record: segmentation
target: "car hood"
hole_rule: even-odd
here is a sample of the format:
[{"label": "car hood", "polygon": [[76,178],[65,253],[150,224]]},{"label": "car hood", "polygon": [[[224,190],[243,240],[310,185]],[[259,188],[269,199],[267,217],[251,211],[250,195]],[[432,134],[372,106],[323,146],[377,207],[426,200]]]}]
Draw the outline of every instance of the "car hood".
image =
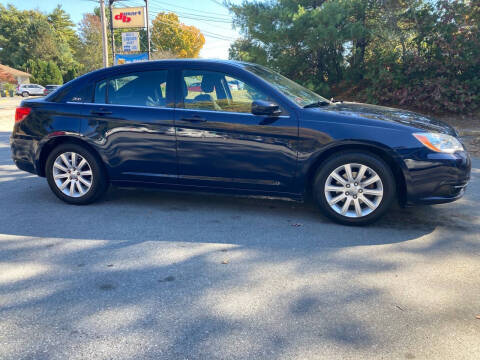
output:
[{"label": "car hood", "polygon": [[434,119],[430,117],[413,112],[394,108],[360,103],[346,102],[338,102],[326,107],[321,108],[321,109],[349,116],[353,116],[377,120],[391,122],[417,128],[426,131],[442,133],[457,136],[456,132],[450,125]]}]

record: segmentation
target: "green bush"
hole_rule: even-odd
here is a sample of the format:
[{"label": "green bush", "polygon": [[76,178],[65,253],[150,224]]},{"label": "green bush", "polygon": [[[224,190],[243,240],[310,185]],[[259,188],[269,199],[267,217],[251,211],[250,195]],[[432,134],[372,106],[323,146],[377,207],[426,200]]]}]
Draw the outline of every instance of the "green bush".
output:
[{"label": "green bush", "polygon": [[62,75],[59,68],[53,61],[33,60],[29,60],[26,65],[26,70],[32,74],[31,82],[39,84],[44,86],[51,84],[63,84]]},{"label": "green bush", "polygon": [[325,96],[332,96],[336,98],[412,108],[427,112],[438,112],[470,113],[480,109],[480,0],[414,0],[410,1],[346,0],[313,1],[308,0],[274,0],[267,2],[255,2],[245,1],[239,5],[230,4],[230,9],[234,15],[234,22],[245,37],[232,44],[229,58],[260,63],[270,67]]},{"label": "green bush", "polygon": [[367,61],[366,65],[367,71],[365,77],[368,81],[367,85],[363,92],[369,100],[376,101],[386,104],[396,104],[434,112],[453,112],[460,113],[476,111],[480,106],[480,39],[478,10],[461,2],[439,1],[436,8],[428,15],[435,21],[427,21],[430,25],[428,31],[422,32],[413,39],[411,46],[413,50],[403,56],[398,52],[392,51],[387,53],[378,48],[372,49],[372,55]]},{"label": "green bush", "polygon": [[8,83],[4,83],[3,86],[5,90],[10,92],[11,91],[15,91],[16,89],[16,85],[14,84]]}]

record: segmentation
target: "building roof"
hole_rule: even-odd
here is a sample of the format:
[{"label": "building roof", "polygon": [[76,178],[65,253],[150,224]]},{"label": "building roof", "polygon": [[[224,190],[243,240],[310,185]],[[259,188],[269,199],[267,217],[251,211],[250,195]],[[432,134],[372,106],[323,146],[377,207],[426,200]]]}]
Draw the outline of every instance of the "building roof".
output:
[{"label": "building roof", "polygon": [[28,76],[28,77],[32,76],[31,74],[15,69],[5,65],[0,64],[0,70],[2,70],[14,76]]}]

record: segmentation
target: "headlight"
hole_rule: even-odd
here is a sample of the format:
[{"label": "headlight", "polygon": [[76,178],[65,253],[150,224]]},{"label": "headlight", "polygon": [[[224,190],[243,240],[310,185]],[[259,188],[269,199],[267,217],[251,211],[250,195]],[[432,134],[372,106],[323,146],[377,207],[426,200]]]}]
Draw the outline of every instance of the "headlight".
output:
[{"label": "headlight", "polygon": [[436,133],[414,133],[413,136],[418,140],[425,146],[430,149],[436,152],[451,153],[464,150],[463,146],[458,139],[452,136],[444,134]]}]

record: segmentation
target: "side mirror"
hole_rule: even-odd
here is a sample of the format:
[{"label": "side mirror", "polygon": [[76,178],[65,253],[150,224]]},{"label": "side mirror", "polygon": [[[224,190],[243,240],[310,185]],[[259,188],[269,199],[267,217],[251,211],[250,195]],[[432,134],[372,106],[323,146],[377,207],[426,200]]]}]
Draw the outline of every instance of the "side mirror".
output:
[{"label": "side mirror", "polygon": [[278,116],[282,113],[278,105],[272,102],[261,100],[256,100],[252,102],[251,110],[252,114],[257,115],[274,116]]}]

